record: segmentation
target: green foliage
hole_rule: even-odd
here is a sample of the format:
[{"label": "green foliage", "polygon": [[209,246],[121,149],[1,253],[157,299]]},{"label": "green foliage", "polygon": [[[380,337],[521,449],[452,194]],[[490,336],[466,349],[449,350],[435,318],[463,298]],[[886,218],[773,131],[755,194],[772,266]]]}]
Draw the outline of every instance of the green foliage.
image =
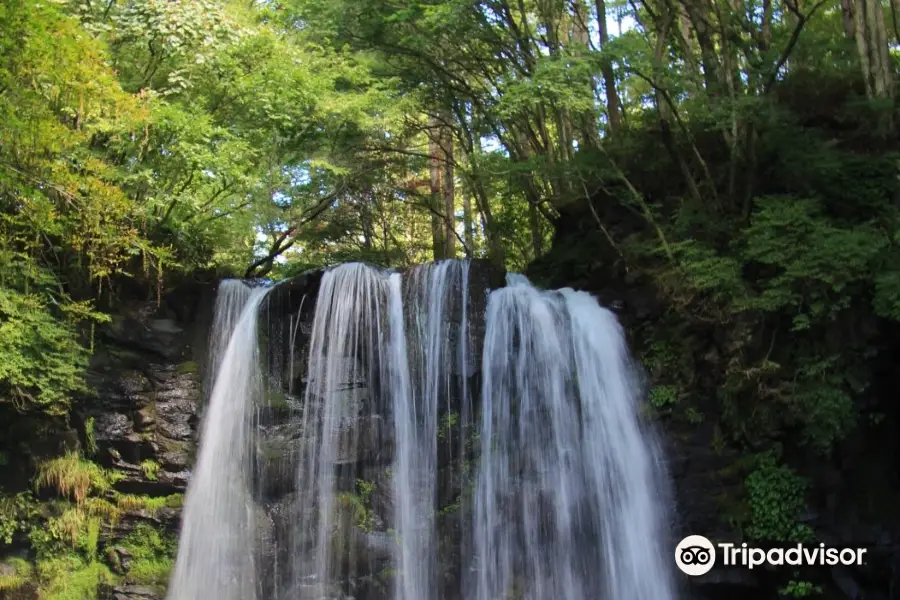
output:
[{"label": "green foliage", "polygon": [[99,515],[86,507],[64,506],[59,508],[59,514],[52,516],[44,523],[33,526],[29,533],[30,542],[39,556],[48,557],[58,556],[69,554],[74,551],[87,559],[93,559],[96,553],[103,516],[109,516],[105,514]]},{"label": "green foliage", "polygon": [[11,545],[16,534],[27,531],[31,523],[40,513],[39,506],[30,492],[20,492],[14,495],[0,494],[0,544]]},{"label": "green foliage", "polygon": [[677,387],[672,385],[659,385],[650,389],[649,396],[649,401],[651,405],[657,408],[662,408],[677,403],[679,394]]},{"label": "green foliage", "polygon": [[833,355],[800,362],[797,371],[797,383],[794,387],[792,409],[803,428],[804,441],[820,452],[825,452],[844,437],[856,423],[851,391],[863,392],[862,389],[853,390],[852,381],[852,369],[840,364],[841,356]]},{"label": "green foliage", "polygon": [[689,417],[689,421],[695,421],[699,413],[695,407],[688,404],[679,407],[680,402],[686,398],[684,391],[689,386],[694,375],[690,363],[685,359],[690,356],[683,339],[679,340],[671,331],[662,327],[655,327],[645,348],[640,354],[641,361],[649,373],[652,383],[648,392],[648,401],[653,413],[666,416],[676,410]]},{"label": "green foliage", "polygon": [[805,506],[806,481],[785,465],[779,465],[773,452],[759,456],[757,467],[746,477],[745,484],[750,510],[750,520],[745,531],[751,539],[772,542],[807,542],[811,540],[812,532],[809,526],[796,522]]},{"label": "green foliage", "polygon": [[161,586],[166,584],[173,566],[176,548],[176,541],[164,536],[152,526],[145,524],[140,524],[117,545],[130,554],[132,560],[125,576],[126,582],[138,585],[154,585]]},{"label": "green foliage", "polygon": [[73,498],[79,504],[85,502],[89,492],[106,492],[117,477],[115,472],[106,470],[93,462],[83,459],[79,453],[69,452],[63,456],[41,463],[38,467],[38,472],[35,478],[36,488],[53,487],[60,495]]},{"label": "green foliage", "polygon": [[120,510],[127,511],[146,511],[153,515],[165,508],[180,508],[183,504],[183,494],[174,494],[162,497],[153,497],[141,495],[121,494],[116,495],[116,505]]},{"label": "green foliage", "polygon": [[145,477],[147,479],[151,481],[156,481],[161,467],[159,463],[150,459],[148,459],[141,462],[140,466]]},{"label": "green foliage", "polygon": [[366,532],[371,532],[374,527],[375,516],[370,507],[371,496],[375,489],[375,483],[358,479],[356,483],[356,493],[342,493],[338,495],[338,501],[340,505],[351,510],[354,516],[356,526]]},{"label": "green foliage", "polygon": [[97,448],[94,426],[95,422],[94,417],[91,416],[86,418],[84,425],[85,436],[87,453],[90,455],[96,454]]},{"label": "green foliage", "polygon": [[112,573],[103,563],[96,561],[87,561],[74,555],[68,555],[60,557],[39,561],[37,567],[40,597],[50,600],[91,600],[96,599],[101,585],[112,583],[113,579]]},{"label": "green foliage", "polygon": [[12,592],[22,587],[31,578],[33,569],[31,564],[27,561],[18,557],[10,557],[0,563],[0,592]]},{"label": "green foliage", "polygon": [[53,415],[64,414],[68,411],[71,394],[85,391],[83,371],[87,363],[87,351],[79,344],[72,326],[54,317],[46,301],[39,295],[26,295],[0,286],[0,372],[0,402],[10,402],[19,410],[42,410]]},{"label": "green foliage", "polygon": [[791,580],[789,583],[778,591],[781,596],[792,598],[803,598],[818,595],[822,593],[822,588],[808,581],[800,580]]},{"label": "green foliage", "polygon": [[444,414],[439,425],[437,434],[440,441],[444,441],[453,434],[457,426],[459,419],[459,413],[452,411],[450,411]]},{"label": "green foliage", "polygon": [[777,196],[757,198],[758,209],[743,234],[741,256],[744,262],[772,268],[775,275],[756,279],[757,294],[736,303],[736,309],[762,310],[768,312],[786,310],[793,314],[793,330],[806,329],[819,320],[832,319],[850,304],[854,285],[869,277],[871,265],[880,252],[886,247],[887,241],[876,228],[866,224],[842,228],[823,215],[819,202],[808,199]]}]

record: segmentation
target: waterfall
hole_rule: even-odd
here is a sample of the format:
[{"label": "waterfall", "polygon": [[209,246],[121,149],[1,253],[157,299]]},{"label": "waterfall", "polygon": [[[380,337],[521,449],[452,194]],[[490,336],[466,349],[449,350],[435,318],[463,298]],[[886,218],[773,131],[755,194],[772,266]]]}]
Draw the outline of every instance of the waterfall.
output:
[{"label": "waterfall", "polygon": [[[438,438],[452,435],[453,398],[465,397],[465,382],[468,345],[467,309],[469,261],[448,261],[414,268],[408,275],[408,330],[405,337],[400,331],[403,321],[399,276],[392,276],[391,324],[396,334],[392,337],[395,379],[392,392],[396,450],[394,495],[395,499],[395,528],[401,541],[396,562],[398,569],[394,600],[433,600],[436,596],[436,548],[435,541],[436,481],[438,474]],[[439,414],[443,408],[444,424],[439,433]],[[408,356],[412,377],[411,381],[404,365]]]},{"label": "waterfall", "polygon": [[208,394],[212,392],[216,374],[225,354],[233,332],[246,304],[252,293],[252,289],[242,281],[229,279],[221,282],[218,287],[214,311],[213,322],[209,338],[209,348],[204,383],[204,388]]},{"label": "waterfall", "polygon": [[508,287],[490,293],[483,356],[481,459],[475,499],[476,576],[470,586],[470,596],[479,600],[515,597],[533,600],[612,598],[619,600],[669,600],[675,597],[666,559],[662,552],[664,507],[659,498],[664,479],[655,459],[653,437],[642,431],[637,414],[637,385],[630,366],[623,333],[614,315],[587,294],[570,290],[543,292],[532,287],[523,277],[514,277]]},{"label": "waterfall", "polygon": [[[250,445],[253,401],[261,392],[257,334],[258,309],[268,290],[261,287],[250,292],[237,319],[233,317],[241,302],[243,284],[225,281],[220,288],[213,337],[213,359],[218,362],[215,379],[201,429],[198,457],[186,496],[176,564],[169,586],[168,600],[196,600],[201,597],[219,600],[255,600],[256,590],[253,545],[253,513],[250,495]],[[231,336],[220,357],[216,357],[217,345],[230,331]]]},{"label": "waterfall", "polygon": [[380,360],[387,332],[384,313],[387,299],[387,280],[383,274],[365,265],[354,263],[340,266],[324,274],[316,306],[311,337],[307,381],[303,404],[302,429],[303,450],[297,481],[299,516],[294,533],[294,559],[299,598],[318,598],[333,592],[333,584],[355,573],[357,531],[353,531],[352,516],[344,513],[350,500],[338,502],[338,494],[354,494],[358,473],[356,466],[361,443],[369,447],[379,444],[380,430],[379,411],[383,404],[378,392],[388,366]]},{"label": "waterfall", "polygon": [[506,287],[489,290],[483,263],[452,259],[395,272],[356,263],[340,265],[272,294],[234,282],[221,283],[209,354],[216,380],[202,425],[200,452],[186,500],[178,557],[168,600],[383,600],[508,599],[533,600],[675,600],[668,552],[664,552],[666,479],[652,432],[639,419],[639,394],[623,333],[614,315],[585,292],[537,290],[524,276],[509,274]]}]

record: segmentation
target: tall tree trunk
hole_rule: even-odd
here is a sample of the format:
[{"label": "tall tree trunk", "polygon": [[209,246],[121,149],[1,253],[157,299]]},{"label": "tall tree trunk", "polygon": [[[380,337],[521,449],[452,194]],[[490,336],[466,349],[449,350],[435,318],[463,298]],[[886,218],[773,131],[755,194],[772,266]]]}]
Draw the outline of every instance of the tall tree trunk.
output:
[{"label": "tall tree trunk", "polygon": [[442,148],[443,136],[443,126],[437,118],[431,118],[428,127],[429,149],[430,193],[430,205],[433,255],[434,260],[440,260],[448,258],[448,246],[446,236],[447,230],[444,219],[444,206],[445,180],[444,153]]},{"label": "tall tree trunk", "polygon": [[[610,134],[615,134],[621,127],[621,114],[620,101],[616,85],[615,76],[611,60],[604,60],[601,64],[601,73],[603,78],[606,100],[607,116]],[[598,23],[600,50],[605,49],[609,39],[606,20],[607,16],[605,0],[595,0],[596,13]]]},{"label": "tall tree trunk", "polygon": [[880,0],[852,0],[850,7],[853,19],[853,28],[867,96],[871,98],[892,98],[894,94],[893,67],[889,52],[888,38],[885,24],[883,7]]},{"label": "tall tree trunk", "polygon": [[900,14],[900,0],[890,0],[891,22],[894,35],[894,43],[900,43]]},{"label": "tall tree trunk", "polygon": [[497,230],[496,224],[484,189],[479,183],[475,196],[477,206],[481,216],[486,238],[488,250],[488,258],[491,263],[501,269],[505,269],[505,251],[503,245],[502,238]]},{"label": "tall tree trunk", "polygon": [[471,195],[467,189],[463,193],[463,221],[466,258],[472,258],[474,255],[474,236],[473,217]]},{"label": "tall tree trunk", "polygon": [[711,96],[721,96],[724,92],[724,88],[719,60],[719,56],[713,36],[714,33],[710,27],[707,17],[708,8],[703,0],[684,0],[684,6],[696,36],[700,52],[705,82],[707,90]]},{"label": "tall tree trunk", "polygon": [[845,34],[847,38],[853,40],[856,36],[856,26],[854,0],[841,0],[842,20]]},{"label": "tall tree trunk", "polygon": [[[594,47],[590,37],[590,26],[591,12],[589,0],[573,0],[572,5],[573,16],[570,36],[572,43],[577,45],[578,52],[581,57],[586,57]],[[598,148],[600,144],[599,128],[597,121],[597,114],[595,110],[591,109],[583,111],[578,115],[577,122],[580,135],[578,142],[580,148]],[[592,99],[596,97],[600,84],[599,79],[592,74],[585,77],[585,87]]]},{"label": "tall tree trunk", "polygon": [[[455,258],[457,237],[455,225],[456,221],[455,192],[454,143],[452,131],[445,125],[441,131],[441,148],[443,160],[442,203],[442,210],[444,217],[445,258]],[[448,113],[444,122],[448,124],[450,117]]]},{"label": "tall tree trunk", "polygon": [[529,203],[529,221],[530,223],[533,259],[539,258],[543,251],[543,240],[541,216],[538,208],[535,203]]}]

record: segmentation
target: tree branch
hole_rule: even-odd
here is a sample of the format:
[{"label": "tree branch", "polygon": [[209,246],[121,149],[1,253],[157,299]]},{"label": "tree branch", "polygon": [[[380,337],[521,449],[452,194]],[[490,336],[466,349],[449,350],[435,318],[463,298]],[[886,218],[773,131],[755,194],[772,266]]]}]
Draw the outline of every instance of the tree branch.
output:
[{"label": "tree branch", "polygon": [[777,78],[778,73],[787,61],[790,55],[793,51],[799,39],[801,33],[806,23],[814,14],[817,10],[825,4],[826,0],[819,0],[810,10],[806,15],[801,14],[795,3],[789,1],[784,3],[788,8],[797,18],[797,22],[793,30],[790,38],[782,53],[768,77],[763,87],[763,94],[767,93],[775,82]]}]

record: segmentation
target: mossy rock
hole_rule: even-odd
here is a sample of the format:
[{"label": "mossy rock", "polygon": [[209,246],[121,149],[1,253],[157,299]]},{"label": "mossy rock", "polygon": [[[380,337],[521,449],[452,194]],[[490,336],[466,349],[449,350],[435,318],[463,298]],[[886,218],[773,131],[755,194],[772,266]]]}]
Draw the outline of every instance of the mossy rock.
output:
[{"label": "mossy rock", "polygon": [[177,366],[176,371],[180,374],[195,374],[199,373],[200,369],[199,364],[195,361],[188,361],[181,363]]},{"label": "mossy rock", "polygon": [[18,600],[32,597],[33,591],[32,577],[33,571],[33,566],[26,560],[20,557],[11,557],[0,562],[0,597],[11,600]]},{"label": "mossy rock", "polygon": [[124,575],[123,582],[130,585],[151,587],[164,595],[165,587],[174,564],[177,540],[173,536],[159,530],[148,524],[139,524],[133,531],[115,545],[114,550]]}]

